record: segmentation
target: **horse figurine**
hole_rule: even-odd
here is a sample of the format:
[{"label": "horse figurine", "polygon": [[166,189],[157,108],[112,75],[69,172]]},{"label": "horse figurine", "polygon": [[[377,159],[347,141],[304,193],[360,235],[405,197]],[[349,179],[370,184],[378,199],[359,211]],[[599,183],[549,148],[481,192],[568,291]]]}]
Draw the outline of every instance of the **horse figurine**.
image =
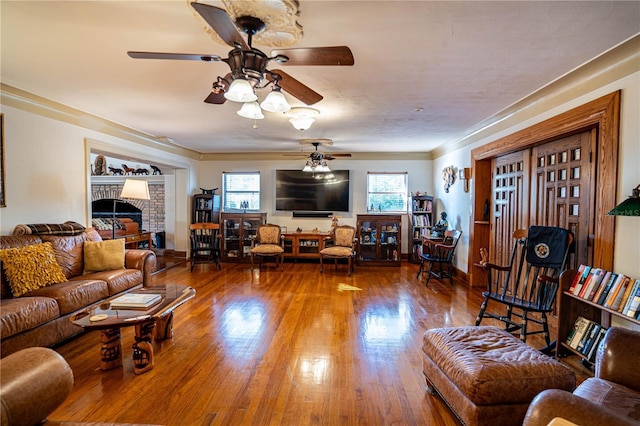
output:
[{"label": "horse figurine", "polygon": [[125,175],[132,175],[135,173],[135,169],[133,168],[128,167],[126,164],[121,164]]},{"label": "horse figurine", "polygon": [[151,165],[150,166],[153,171],[152,175],[162,175],[163,173],[157,166]]},{"label": "horse figurine", "polygon": [[115,168],[111,166],[108,167],[108,168],[110,172],[114,175],[124,175],[124,170],[119,168]]}]

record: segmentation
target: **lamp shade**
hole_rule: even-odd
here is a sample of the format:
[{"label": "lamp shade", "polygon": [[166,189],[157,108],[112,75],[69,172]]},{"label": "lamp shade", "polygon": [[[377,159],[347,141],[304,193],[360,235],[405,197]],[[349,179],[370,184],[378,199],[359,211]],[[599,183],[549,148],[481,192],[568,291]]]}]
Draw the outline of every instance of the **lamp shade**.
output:
[{"label": "lamp shade", "polygon": [[270,112],[285,112],[290,111],[291,107],[282,93],[279,88],[277,89],[274,88],[260,105],[263,110]]},{"label": "lamp shade", "polygon": [[237,113],[239,115],[245,118],[254,119],[264,119],[264,116],[257,101],[251,102],[245,102],[241,108]]},{"label": "lamp shade", "polygon": [[309,129],[314,122],[315,122],[315,119],[310,117],[296,117],[289,119],[289,121],[293,126],[295,128],[302,131],[305,130]]},{"label": "lamp shade", "polygon": [[149,200],[150,198],[149,190],[148,185],[146,180],[126,179],[120,196],[122,198],[136,199]]},{"label": "lamp shade", "polygon": [[640,216],[640,184],[634,189],[632,191],[632,195],[613,209],[607,213],[607,215],[622,216]]},{"label": "lamp shade", "polygon": [[251,102],[257,100],[257,96],[254,91],[252,86],[246,79],[240,78],[236,78],[230,85],[228,91],[223,95],[227,99],[236,102],[243,102],[241,103]]}]

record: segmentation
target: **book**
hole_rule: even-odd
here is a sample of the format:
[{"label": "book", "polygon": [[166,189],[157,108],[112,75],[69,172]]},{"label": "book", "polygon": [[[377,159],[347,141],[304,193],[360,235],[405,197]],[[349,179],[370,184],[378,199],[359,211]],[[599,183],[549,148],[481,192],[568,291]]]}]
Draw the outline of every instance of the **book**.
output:
[{"label": "book", "polygon": [[585,270],[585,269],[589,266],[582,264],[578,267],[578,269],[568,289],[569,293],[573,294],[576,286],[583,274]]},{"label": "book", "polygon": [[573,328],[569,334],[566,342],[571,348],[576,349],[581,340],[585,333],[587,328],[591,322],[591,321],[581,316],[579,316],[576,320]]},{"label": "book", "polygon": [[579,296],[584,299],[589,300],[589,296],[593,297],[592,290],[597,287],[604,276],[605,270],[598,268],[592,268],[588,278],[585,282]]},{"label": "book", "polygon": [[152,306],[161,301],[162,297],[160,294],[138,293],[127,293],[112,300],[110,303],[112,309],[122,308],[131,309],[144,309]]},{"label": "book", "polygon": [[590,329],[588,333],[581,343],[582,347],[578,348],[579,352],[586,356],[588,353],[591,347],[594,343],[598,335],[599,331],[601,327],[599,323],[593,323],[593,325]]},{"label": "book", "polygon": [[608,271],[606,271],[606,272],[598,287],[593,296],[589,300],[595,302],[593,303],[597,303],[597,302],[605,288],[606,288],[606,285],[610,279],[612,272]]},{"label": "book", "polygon": [[583,336],[578,344],[575,348],[577,352],[583,353],[585,347],[590,338],[593,331],[598,325],[595,321],[590,321],[584,332]]},{"label": "book", "polygon": [[635,318],[638,311],[640,307],[640,279],[636,279],[636,285],[637,283],[636,290],[630,296],[630,302],[628,308],[622,313],[625,315],[632,318]]},{"label": "book", "polygon": [[588,352],[585,356],[589,362],[594,362],[596,357],[597,349],[598,348],[606,333],[607,329],[604,327],[600,327],[598,334],[595,339]]},{"label": "book", "polygon": [[604,303],[614,283],[617,281],[619,274],[615,273],[612,272],[610,278],[607,282],[605,287],[602,292],[597,301],[593,301],[596,303],[600,305],[604,305]]},{"label": "book", "polygon": [[612,304],[615,300],[620,289],[622,283],[626,277],[624,274],[619,274],[615,282],[612,286],[603,305],[606,308],[611,308]]},{"label": "book", "polygon": [[618,289],[617,293],[615,297],[612,301],[610,308],[611,310],[618,311],[628,287],[631,280],[630,277],[625,276],[625,278],[620,285]]},{"label": "book", "polygon": [[624,314],[628,309],[632,301],[638,286],[640,285],[640,282],[636,279],[632,278],[630,281],[618,311],[619,312]]},{"label": "book", "polygon": [[585,266],[583,270],[582,274],[579,274],[579,278],[577,282],[576,281],[574,286],[572,282],[572,285],[569,291],[573,294],[578,296],[580,292],[584,283],[588,277],[591,270],[591,266],[585,265],[583,266]]}]

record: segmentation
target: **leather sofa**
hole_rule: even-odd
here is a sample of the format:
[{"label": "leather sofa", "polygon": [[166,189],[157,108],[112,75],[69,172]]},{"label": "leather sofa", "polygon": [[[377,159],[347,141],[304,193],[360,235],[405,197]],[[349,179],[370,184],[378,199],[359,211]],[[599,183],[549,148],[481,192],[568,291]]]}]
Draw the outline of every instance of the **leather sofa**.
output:
[{"label": "leather sofa", "polygon": [[29,292],[18,297],[14,297],[4,269],[0,272],[0,352],[3,357],[22,349],[35,346],[50,347],[82,332],[82,328],[72,324],[69,319],[74,313],[113,295],[141,285],[151,286],[151,277],[156,261],[155,253],[151,250],[125,249],[125,269],[108,270],[84,274],[84,241],[101,241],[101,237],[95,229],[90,228],[77,235],[22,235],[0,236],[0,249],[17,248],[45,242],[51,243],[56,261],[68,281],[50,285]]},{"label": "leather sofa", "polygon": [[579,385],[572,393],[556,389],[543,391],[534,398],[528,409],[523,426],[540,426],[549,424],[554,418],[561,418],[582,426],[616,425],[640,425],[640,332],[618,327],[610,327],[596,355],[595,376],[589,378]]},{"label": "leather sofa", "polygon": [[[47,417],[61,404],[65,401],[72,389],[74,382],[73,372],[65,359],[56,352],[47,348],[35,347],[21,350],[0,360],[0,375],[2,379],[2,387],[0,387],[0,423],[4,426],[31,426],[35,425],[54,426],[61,426],[98,425],[103,426],[116,425],[116,423],[92,423],[47,421]],[[126,424],[131,426],[135,424]]]}]

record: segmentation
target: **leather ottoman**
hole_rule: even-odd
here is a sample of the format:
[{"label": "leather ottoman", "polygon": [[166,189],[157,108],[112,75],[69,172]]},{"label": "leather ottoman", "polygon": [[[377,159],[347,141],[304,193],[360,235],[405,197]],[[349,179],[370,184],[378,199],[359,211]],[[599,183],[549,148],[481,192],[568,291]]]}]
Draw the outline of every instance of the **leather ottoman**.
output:
[{"label": "leather ottoman", "polygon": [[433,394],[439,394],[464,425],[521,425],[531,400],[544,389],[560,389],[571,391],[575,388],[575,374],[567,367],[538,351],[502,329],[490,326],[459,327],[432,329],[425,332],[423,338],[423,370],[427,383],[427,391]]}]

